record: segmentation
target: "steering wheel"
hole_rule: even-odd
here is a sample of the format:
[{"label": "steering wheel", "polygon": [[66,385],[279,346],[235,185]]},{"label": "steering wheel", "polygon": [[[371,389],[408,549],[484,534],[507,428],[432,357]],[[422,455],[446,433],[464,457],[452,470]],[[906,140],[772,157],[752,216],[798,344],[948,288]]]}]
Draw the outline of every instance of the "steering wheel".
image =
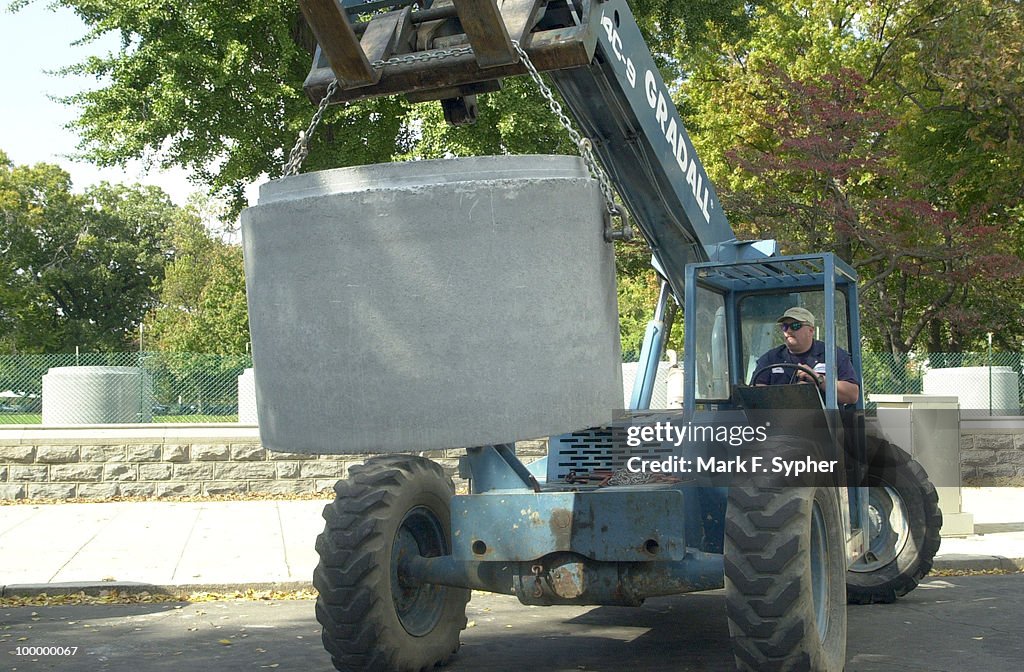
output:
[{"label": "steering wheel", "polygon": [[822,377],[810,367],[805,364],[799,363],[794,363],[783,362],[768,365],[761,367],[754,372],[750,379],[752,386],[763,371],[776,368],[792,369],[793,371],[790,377],[788,384],[797,384],[796,379],[797,373],[801,370],[809,374],[820,384]]}]

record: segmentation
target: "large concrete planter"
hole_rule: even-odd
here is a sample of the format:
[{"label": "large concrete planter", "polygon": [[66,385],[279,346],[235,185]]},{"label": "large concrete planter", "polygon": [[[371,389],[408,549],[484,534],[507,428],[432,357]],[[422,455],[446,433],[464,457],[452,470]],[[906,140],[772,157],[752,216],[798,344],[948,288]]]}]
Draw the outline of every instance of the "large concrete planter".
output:
[{"label": "large concrete planter", "polygon": [[74,367],[52,367],[42,378],[42,421],[44,425],[74,425],[147,422],[151,421],[153,399],[151,374],[143,369],[123,366],[78,366]]},{"label": "large concrete planter", "polygon": [[581,161],[576,157],[516,156],[429,161],[348,168],[285,178],[262,186],[258,205],[243,212],[242,223],[258,409],[262,441],[268,449],[316,453],[394,452],[488,444],[568,432],[608,421],[622,397],[613,251],[604,238],[603,197]]}]

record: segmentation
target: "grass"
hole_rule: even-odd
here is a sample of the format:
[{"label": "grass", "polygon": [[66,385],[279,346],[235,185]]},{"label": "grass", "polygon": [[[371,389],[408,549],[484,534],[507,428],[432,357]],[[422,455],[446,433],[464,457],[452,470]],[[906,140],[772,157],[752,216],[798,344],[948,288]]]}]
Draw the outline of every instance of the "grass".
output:
[{"label": "grass", "polygon": [[184,415],[154,415],[152,419],[153,423],[238,423],[238,415],[212,415],[186,414]]},{"label": "grass", "polygon": [[0,414],[0,425],[7,424],[41,424],[42,418],[41,413],[5,413]]},{"label": "grass", "polygon": [[[238,423],[238,415],[216,415],[184,414],[182,415],[154,415],[151,422],[156,423]],[[1,413],[0,418],[0,425],[11,424],[42,424],[42,415],[38,413]]]}]

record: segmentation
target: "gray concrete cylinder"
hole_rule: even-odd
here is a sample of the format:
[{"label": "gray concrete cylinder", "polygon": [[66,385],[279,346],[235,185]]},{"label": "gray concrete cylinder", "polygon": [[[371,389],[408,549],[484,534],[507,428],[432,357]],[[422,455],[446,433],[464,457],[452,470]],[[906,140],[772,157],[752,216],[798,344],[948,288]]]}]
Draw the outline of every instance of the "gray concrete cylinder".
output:
[{"label": "gray concrete cylinder", "polygon": [[260,431],[263,444],[271,450],[325,454],[399,452],[490,444],[557,434],[605,423],[622,404],[621,364],[612,245],[604,242],[604,205],[599,189],[579,158],[560,156],[505,156],[385,164],[333,170],[290,177],[262,185],[259,204],[242,212],[242,229]]},{"label": "gray concrete cylinder", "polygon": [[52,367],[42,376],[42,424],[47,425],[73,425],[151,422],[152,417],[153,394],[151,373],[136,367],[114,366],[79,366],[75,367]]}]

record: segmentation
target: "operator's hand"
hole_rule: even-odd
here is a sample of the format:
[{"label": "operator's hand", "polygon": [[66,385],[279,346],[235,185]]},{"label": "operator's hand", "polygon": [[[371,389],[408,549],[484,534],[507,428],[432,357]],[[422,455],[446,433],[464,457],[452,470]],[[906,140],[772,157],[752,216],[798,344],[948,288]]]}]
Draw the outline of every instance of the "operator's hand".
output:
[{"label": "operator's hand", "polygon": [[820,387],[824,382],[824,376],[820,375],[816,376],[802,369],[798,369],[797,372],[798,383],[806,383],[813,384]]}]

